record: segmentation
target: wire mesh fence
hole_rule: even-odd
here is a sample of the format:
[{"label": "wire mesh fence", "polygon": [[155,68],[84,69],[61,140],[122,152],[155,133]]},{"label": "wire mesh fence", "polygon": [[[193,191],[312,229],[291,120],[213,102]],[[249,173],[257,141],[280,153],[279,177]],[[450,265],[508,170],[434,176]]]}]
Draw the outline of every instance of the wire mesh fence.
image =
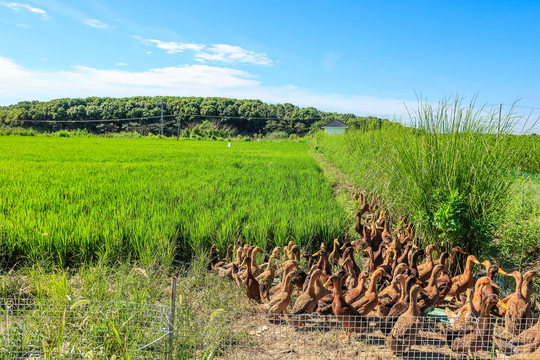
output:
[{"label": "wire mesh fence", "polygon": [[162,359],[167,350],[167,343],[163,340],[168,333],[169,317],[169,308],[165,306],[80,300],[76,302],[67,300],[3,299],[0,302],[0,359],[70,359],[129,358]]},{"label": "wire mesh fence", "polygon": [[200,312],[185,306],[174,309],[167,306],[91,301],[1,299],[0,311],[2,318],[0,329],[0,359],[264,359],[399,359],[540,359],[540,325],[537,318],[485,317],[469,312],[446,315],[443,310],[429,315],[392,317],[329,315],[310,314],[292,315],[226,311]]}]

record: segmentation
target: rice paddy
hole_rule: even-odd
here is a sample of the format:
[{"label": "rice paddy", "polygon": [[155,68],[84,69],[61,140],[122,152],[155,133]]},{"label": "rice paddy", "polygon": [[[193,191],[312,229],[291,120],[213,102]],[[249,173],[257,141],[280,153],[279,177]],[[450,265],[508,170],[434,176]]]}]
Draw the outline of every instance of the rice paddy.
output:
[{"label": "rice paddy", "polygon": [[158,264],[171,267],[175,260],[188,260],[214,243],[222,248],[240,237],[266,250],[275,245],[283,245],[290,240],[307,246],[343,235],[350,218],[334,200],[332,191],[316,162],[308,153],[309,145],[303,142],[232,142],[230,149],[227,142],[159,139],[56,138],[48,137],[0,137],[0,248],[3,269],[7,269],[17,264],[38,262],[64,267],[88,263],[113,264],[135,261],[144,265]]}]

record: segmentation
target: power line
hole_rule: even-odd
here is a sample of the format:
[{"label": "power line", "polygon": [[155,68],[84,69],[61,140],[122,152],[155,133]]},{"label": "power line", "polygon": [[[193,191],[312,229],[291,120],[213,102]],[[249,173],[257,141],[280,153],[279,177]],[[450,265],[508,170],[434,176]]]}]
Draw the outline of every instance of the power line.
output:
[{"label": "power line", "polygon": [[121,118],[105,119],[75,120],[61,120],[17,119],[11,120],[14,121],[40,123],[86,123],[105,122],[128,121],[155,119],[178,117],[188,117],[202,118],[223,119],[223,118],[230,119],[253,120],[275,120],[279,121],[284,120],[291,121],[289,120],[318,121],[323,119],[321,118],[289,118],[267,117],[236,116],[218,115],[183,114],[179,114],[177,115],[150,116],[146,117],[131,118],[119,119]]}]

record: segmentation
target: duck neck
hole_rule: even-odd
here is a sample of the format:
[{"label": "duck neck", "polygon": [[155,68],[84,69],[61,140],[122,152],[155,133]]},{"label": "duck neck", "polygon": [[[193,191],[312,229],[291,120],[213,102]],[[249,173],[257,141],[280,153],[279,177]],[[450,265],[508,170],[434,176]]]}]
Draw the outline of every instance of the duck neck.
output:
[{"label": "duck neck", "polygon": [[292,281],[293,275],[288,275],[285,279],[285,285],[283,291],[289,293],[291,293],[293,289]]},{"label": "duck neck", "polygon": [[523,278],[520,272],[518,276],[516,276],[516,289],[515,293],[518,297],[522,297],[523,299],[522,287],[523,289]]},{"label": "duck neck", "polygon": [[474,260],[472,259],[467,259],[466,264],[466,266],[463,274],[470,274],[472,272],[472,268]]},{"label": "duck neck", "polygon": [[381,277],[380,273],[375,273],[372,277],[369,288],[368,289],[369,292],[374,293],[376,292],[377,283],[380,277]]},{"label": "duck neck", "polygon": [[312,275],[308,286],[307,291],[311,296],[314,296],[315,294],[315,285],[320,276],[320,274],[318,275]]},{"label": "duck neck", "polygon": [[429,280],[428,287],[433,287],[435,284],[435,282],[439,275],[442,270],[442,268],[438,268],[436,271],[432,271],[432,272],[431,276]]},{"label": "duck neck", "polygon": [[414,294],[410,294],[413,296],[409,296],[409,306],[408,310],[411,315],[416,316],[418,316],[420,312],[417,305],[417,293],[415,292]]},{"label": "duck neck", "polygon": [[530,299],[530,294],[529,289],[530,281],[532,278],[533,277],[526,276],[525,278],[524,276],[523,282],[521,288],[522,295],[529,303]]},{"label": "duck neck", "polygon": [[247,268],[246,271],[247,277],[251,277],[252,275],[252,273],[251,262],[247,262],[246,264]]}]

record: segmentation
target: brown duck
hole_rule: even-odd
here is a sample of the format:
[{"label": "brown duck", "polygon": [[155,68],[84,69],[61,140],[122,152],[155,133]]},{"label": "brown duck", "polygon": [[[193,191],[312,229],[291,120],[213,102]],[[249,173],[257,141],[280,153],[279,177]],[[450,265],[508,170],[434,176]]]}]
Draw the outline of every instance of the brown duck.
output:
[{"label": "brown duck", "polygon": [[259,310],[270,314],[280,314],[285,313],[286,308],[288,307],[291,302],[293,288],[292,284],[292,280],[296,274],[293,272],[289,272],[286,276],[284,281],[285,283],[282,290],[279,294],[275,294],[269,302],[265,304],[261,304],[259,307]]},{"label": "brown duck", "polygon": [[431,307],[435,307],[440,301],[439,290],[436,283],[437,279],[440,274],[445,268],[443,265],[436,265],[432,270],[428,285],[424,289],[426,294],[421,296],[418,302],[419,307],[422,312]]},{"label": "brown duck", "polygon": [[401,287],[401,291],[400,298],[392,307],[389,312],[387,316],[381,320],[380,325],[380,329],[384,334],[388,335],[391,331],[395,323],[399,317],[408,310],[409,306],[409,301],[410,291],[413,285],[418,284],[419,280],[414,276],[410,276],[406,278],[405,287]]},{"label": "brown duck", "polygon": [[248,299],[248,303],[251,303],[252,298],[253,299],[260,302],[261,300],[259,284],[253,274],[251,270],[251,259],[249,256],[245,258],[241,266],[246,265],[247,267],[246,271],[246,275],[242,283],[246,288],[246,292]]},{"label": "brown duck", "polygon": [[337,319],[342,325],[349,338],[351,333],[364,332],[368,324],[368,323],[361,314],[358,313],[355,308],[350,305],[345,299],[340,285],[341,281],[340,275],[337,274],[330,277],[325,286],[328,286],[331,281],[333,283],[334,291],[334,297],[332,303],[332,310]]},{"label": "brown duck", "polygon": [[359,313],[363,315],[367,315],[377,306],[378,302],[377,282],[383,275],[388,275],[383,269],[379,268],[372,275],[370,284],[366,292],[363,297],[351,304]]},{"label": "brown duck", "polygon": [[523,331],[527,328],[527,321],[526,317],[530,310],[530,302],[528,302],[522,291],[523,281],[522,275],[518,270],[508,274],[516,279],[516,290],[508,300],[506,304],[508,308],[505,314],[505,321],[506,329],[512,334],[516,335]]},{"label": "brown duck", "polygon": [[490,318],[490,312],[499,300],[495,294],[491,294],[482,300],[475,330],[461,337],[454,338],[454,333],[450,329],[447,333],[447,341],[454,352],[466,354],[469,359],[471,355],[476,359],[476,353],[483,350],[490,351],[492,347],[494,328],[493,329],[494,323]]},{"label": "brown duck", "polygon": [[425,263],[418,265],[419,279],[424,283],[430,279],[431,273],[435,265],[433,259],[433,253],[438,250],[434,245],[430,244],[426,248],[425,252],[427,259]]},{"label": "brown duck", "polygon": [[473,267],[473,263],[479,265],[481,265],[474,255],[469,255],[466,261],[466,265],[463,274],[456,276],[452,278],[452,287],[449,292],[448,295],[454,296],[456,302],[460,302],[459,296],[474,284],[474,279],[472,271]]},{"label": "brown duck", "polygon": [[294,304],[289,321],[290,324],[294,326],[300,326],[304,324],[305,320],[302,316],[298,315],[306,314],[310,314],[314,312],[318,305],[318,303],[315,285],[316,281],[321,277],[322,273],[321,269],[316,269],[311,276],[309,284],[307,289],[299,296]]},{"label": "brown duck", "polygon": [[422,329],[422,322],[421,313],[417,303],[417,297],[424,292],[421,286],[416,283],[410,290],[409,300],[410,298],[408,310],[400,316],[394,325],[387,339],[386,343],[395,355],[401,356],[405,353],[405,349],[409,348],[415,344],[417,335],[419,330]]}]

